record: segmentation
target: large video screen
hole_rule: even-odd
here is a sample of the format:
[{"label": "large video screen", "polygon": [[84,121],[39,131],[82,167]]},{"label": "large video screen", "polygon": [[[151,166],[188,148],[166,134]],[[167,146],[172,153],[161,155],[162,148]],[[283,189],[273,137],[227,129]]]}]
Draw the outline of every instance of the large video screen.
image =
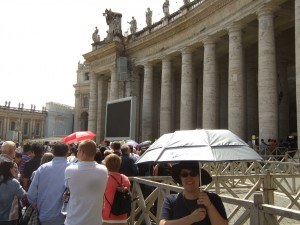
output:
[{"label": "large video screen", "polygon": [[136,107],[135,96],[124,98],[112,101],[108,101],[106,107],[106,118],[105,137],[111,140],[120,140],[135,139],[135,117]]}]

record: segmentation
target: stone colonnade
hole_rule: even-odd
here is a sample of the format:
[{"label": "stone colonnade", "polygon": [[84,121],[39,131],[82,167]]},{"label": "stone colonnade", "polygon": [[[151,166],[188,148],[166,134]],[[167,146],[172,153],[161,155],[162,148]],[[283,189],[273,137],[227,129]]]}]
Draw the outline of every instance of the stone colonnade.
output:
[{"label": "stone colonnade", "polygon": [[[181,60],[180,83],[180,93],[174,93],[174,81],[173,64],[174,54],[164,54],[156,59],[143,59],[144,63],[135,66],[143,66],[143,86],[140,98],[140,110],[141,114],[139,119],[141,140],[152,140],[165,133],[173,132],[175,127],[179,127],[181,130],[198,128],[211,129],[228,128],[246,141],[255,132],[261,138],[279,138],[279,119],[281,115],[283,121],[288,121],[288,115],[279,114],[278,99],[277,66],[276,43],[274,24],[274,12],[278,9],[266,6],[257,12],[258,29],[257,46],[258,55],[252,54],[247,54],[251,47],[245,51],[248,46],[243,46],[243,30],[248,24],[233,22],[227,29],[228,47],[228,71],[224,75],[224,64],[226,60],[216,55],[216,47],[220,40],[212,34],[200,41],[204,50],[203,59],[203,71],[200,73],[194,69],[194,49],[190,46],[186,46],[179,51]],[[103,108],[108,95],[107,88],[103,89],[103,81],[95,80],[95,76],[91,75],[90,89],[89,130],[96,132],[100,132],[99,124],[103,124]],[[296,74],[296,97],[300,96],[300,1],[295,1],[295,40],[296,60],[295,64]],[[155,92],[154,81],[155,65],[158,59],[161,63],[160,98],[159,102],[158,131],[153,131],[154,118]],[[196,125],[197,118],[196,105],[200,102],[195,102],[197,92],[194,88],[195,78],[201,74],[202,82],[198,82],[202,85],[201,101],[202,107],[200,127]],[[111,69],[110,100],[119,98],[118,81],[115,66]],[[297,128],[300,133],[300,100],[297,98]],[[179,109],[174,109],[172,101],[179,95]],[[224,106],[224,85],[227,90],[227,106]],[[176,120],[174,115],[178,110],[179,116],[179,126],[175,126]],[[222,121],[225,117],[221,114],[227,114],[226,122]]]}]

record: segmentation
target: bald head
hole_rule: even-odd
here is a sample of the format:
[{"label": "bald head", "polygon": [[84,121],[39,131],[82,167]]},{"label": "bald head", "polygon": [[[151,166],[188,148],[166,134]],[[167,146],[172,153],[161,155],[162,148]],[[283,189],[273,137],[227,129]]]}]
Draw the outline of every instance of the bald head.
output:
[{"label": "bald head", "polygon": [[10,141],[5,141],[2,145],[1,147],[2,151],[2,153],[7,155],[11,157],[13,159],[15,157],[16,145],[14,142]]}]

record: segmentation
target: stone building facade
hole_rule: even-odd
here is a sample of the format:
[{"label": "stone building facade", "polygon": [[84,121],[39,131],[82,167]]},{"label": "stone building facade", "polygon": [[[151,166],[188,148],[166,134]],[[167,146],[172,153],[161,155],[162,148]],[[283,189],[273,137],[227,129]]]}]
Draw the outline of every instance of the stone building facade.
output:
[{"label": "stone building facade", "polygon": [[20,103],[18,107],[11,107],[10,104],[5,104],[5,106],[0,106],[0,139],[5,140],[10,140],[21,143],[24,141],[22,140],[30,139],[41,138],[45,136],[45,123],[47,115],[47,110],[43,107],[43,110],[36,110],[32,104],[30,109],[25,108]]},{"label": "stone building facade", "polygon": [[[166,133],[181,129],[228,129],[247,141],[254,135],[266,139],[273,138],[278,140],[285,138],[292,133],[298,133],[300,128],[300,1],[286,0],[195,0],[183,5],[177,12],[166,16],[156,23],[126,37],[114,36],[92,44],[92,51],[84,54],[85,62],[78,65],[77,82],[75,86],[75,99],[74,130],[87,129],[97,133],[97,143],[105,137],[105,106],[108,101],[135,95],[137,100],[136,121],[136,141],[153,140]],[[120,76],[121,72],[117,62],[122,57],[127,58],[127,69],[125,78]]]},{"label": "stone building facade", "polygon": [[52,102],[47,102],[46,105],[47,113],[45,131],[45,137],[62,137],[71,134],[73,131],[73,119],[74,111],[73,107],[58,103]]}]

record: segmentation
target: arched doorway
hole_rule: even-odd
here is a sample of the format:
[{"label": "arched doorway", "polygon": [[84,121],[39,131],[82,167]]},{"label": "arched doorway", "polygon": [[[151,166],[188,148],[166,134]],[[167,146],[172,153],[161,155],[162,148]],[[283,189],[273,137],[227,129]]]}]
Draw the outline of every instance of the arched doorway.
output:
[{"label": "arched doorway", "polygon": [[89,130],[88,129],[88,113],[86,112],[82,112],[81,116],[80,117],[80,130],[85,131]]}]

